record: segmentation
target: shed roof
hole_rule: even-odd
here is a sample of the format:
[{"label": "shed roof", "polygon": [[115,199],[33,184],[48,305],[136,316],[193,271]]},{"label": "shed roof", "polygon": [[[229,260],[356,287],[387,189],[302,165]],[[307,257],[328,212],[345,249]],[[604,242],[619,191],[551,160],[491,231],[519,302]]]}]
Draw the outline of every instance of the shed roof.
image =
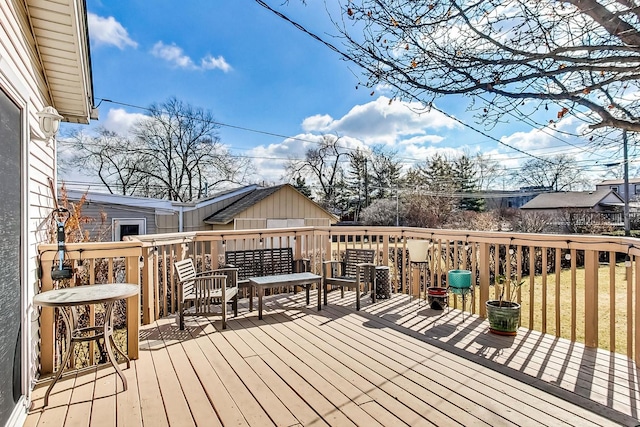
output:
[{"label": "shed roof", "polygon": [[614,190],[608,189],[601,189],[603,190],[576,192],[542,193],[521,207],[521,209],[551,209],[574,208],[592,208],[600,204],[605,205],[618,205],[624,202],[617,194]]},{"label": "shed roof", "polygon": [[66,190],[68,200],[79,200],[85,194],[87,202],[117,205],[122,205],[134,208],[156,209],[156,211],[175,212],[180,210],[185,211],[189,211],[239,195],[250,192],[256,189],[257,185],[250,185],[245,187],[223,190],[212,195],[206,198],[191,202],[179,202],[145,197],[129,196],[99,192],[75,190],[71,189]]},{"label": "shed roof", "polygon": [[218,211],[203,220],[204,222],[210,224],[227,224],[232,221],[238,214],[242,212],[281,189],[285,185],[280,185],[278,186],[263,188],[259,188],[255,189],[234,203]]}]

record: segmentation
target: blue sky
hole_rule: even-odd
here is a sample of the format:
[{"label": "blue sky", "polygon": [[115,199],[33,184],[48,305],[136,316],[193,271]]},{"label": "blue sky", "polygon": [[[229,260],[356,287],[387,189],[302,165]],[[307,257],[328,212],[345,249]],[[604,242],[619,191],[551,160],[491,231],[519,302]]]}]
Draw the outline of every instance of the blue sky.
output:
[{"label": "blue sky", "polygon": [[[492,139],[464,127],[436,111],[418,114],[419,106],[396,102],[390,104],[384,86],[373,89],[356,88],[360,71],[354,64],[342,60],[338,54],[250,0],[179,2],[164,0],[145,1],[131,0],[124,2],[87,0],[89,19],[95,102],[105,99],[100,105],[100,120],[89,127],[103,126],[123,134],[143,110],[122,104],[145,107],[174,97],[193,105],[211,110],[218,121],[224,124],[219,131],[222,142],[234,153],[252,157],[257,171],[253,181],[275,183],[286,181],[281,164],[289,157],[300,158],[322,133],[339,134],[346,145],[353,147],[379,145],[394,150],[408,167],[439,151],[455,156],[463,151],[487,154],[511,170],[527,157],[498,143],[496,139],[538,156],[571,152],[587,168],[596,182],[605,171],[599,164],[619,160],[617,152],[599,152],[594,155],[585,149],[586,139],[557,134],[548,128],[538,130],[514,119],[487,131]],[[332,31],[325,8],[325,2],[312,0],[305,7],[297,0],[291,0],[287,6],[271,0],[269,4],[330,41],[335,41],[325,34]],[[456,97],[437,100],[437,107],[479,129],[483,129],[466,110],[468,100]],[[557,124],[557,129],[575,132],[580,123],[569,117]],[[239,129],[235,127],[299,138],[303,141]],[[88,183],[98,179],[82,178]]]}]

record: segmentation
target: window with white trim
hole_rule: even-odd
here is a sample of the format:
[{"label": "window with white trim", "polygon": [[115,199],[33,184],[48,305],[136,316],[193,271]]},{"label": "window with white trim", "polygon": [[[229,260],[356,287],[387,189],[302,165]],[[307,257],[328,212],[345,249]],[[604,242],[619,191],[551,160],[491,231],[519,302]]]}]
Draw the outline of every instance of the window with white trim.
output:
[{"label": "window with white trim", "polygon": [[112,218],[113,241],[121,241],[124,237],[132,235],[141,235],[146,234],[146,218]]}]

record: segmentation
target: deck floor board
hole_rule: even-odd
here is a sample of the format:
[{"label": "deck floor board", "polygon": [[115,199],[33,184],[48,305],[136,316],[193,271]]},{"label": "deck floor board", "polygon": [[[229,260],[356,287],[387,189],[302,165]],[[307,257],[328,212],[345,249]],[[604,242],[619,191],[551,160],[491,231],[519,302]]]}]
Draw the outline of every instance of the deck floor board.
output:
[{"label": "deck floor board", "polygon": [[264,319],[259,321],[257,311],[249,312],[247,298],[241,300],[238,317],[228,319],[228,329],[222,330],[219,316],[188,318],[186,331],[180,331],[174,316],[141,327],[139,356],[124,373],[130,386],[126,392],[111,366],[66,375],[54,386],[49,407],[42,409],[46,380],[39,382],[32,394],[32,407],[24,426],[243,426],[448,426],[452,425],[529,426],[581,426],[639,425],[638,368],[625,356],[592,349],[548,335],[522,329],[514,339],[489,334],[486,320],[454,310],[435,311],[422,302],[400,294],[373,304],[363,296],[361,310],[356,312],[354,292],[329,294],[329,305],[318,312],[313,304],[304,306],[305,293],[265,296]]}]

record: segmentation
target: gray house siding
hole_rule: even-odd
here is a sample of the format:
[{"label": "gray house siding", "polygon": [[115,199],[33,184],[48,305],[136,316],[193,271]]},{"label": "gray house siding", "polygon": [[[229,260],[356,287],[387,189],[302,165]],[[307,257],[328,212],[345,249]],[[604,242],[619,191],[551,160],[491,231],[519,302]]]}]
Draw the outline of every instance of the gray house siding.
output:
[{"label": "gray house siding", "polygon": [[91,202],[86,204],[82,208],[82,215],[86,217],[92,218],[92,221],[84,225],[84,231],[89,233],[91,240],[107,241],[116,240],[115,235],[116,230],[112,226],[115,220],[126,220],[125,223],[132,223],[134,219],[144,219],[145,226],[145,230],[141,230],[141,234],[156,234],[156,222],[155,209],[151,208],[148,209],[136,207],[120,206]]}]

